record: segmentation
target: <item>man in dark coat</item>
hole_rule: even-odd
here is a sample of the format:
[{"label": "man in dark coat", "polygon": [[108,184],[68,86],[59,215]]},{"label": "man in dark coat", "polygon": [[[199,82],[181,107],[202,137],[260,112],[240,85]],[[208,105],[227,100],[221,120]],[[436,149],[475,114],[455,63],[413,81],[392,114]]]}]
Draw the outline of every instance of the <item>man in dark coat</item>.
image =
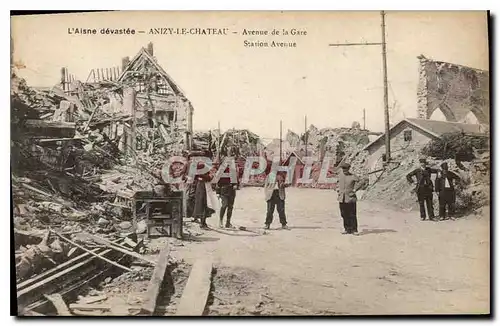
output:
[{"label": "man in dark coat", "polygon": [[[211,208],[208,205],[206,186],[211,181],[212,177],[209,172],[202,175],[196,175],[193,181],[189,185],[187,191],[188,200],[187,204],[188,216],[192,214],[195,221],[199,221],[202,228],[206,229],[208,226],[206,223],[206,219],[212,215],[215,211]],[[200,162],[197,164],[198,169],[203,168],[204,164]],[[207,153],[204,153],[205,157],[209,157]],[[196,154],[191,156],[192,157],[196,156]]]},{"label": "man in dark coat", "polygon": [[460,181],[459,176],[453,172],[448,170],[448,165],[445,161],[441,165],[441,170],[438,175],[436,179],[436,185],[435,190],[438,195],[439,201],[439,216],[441,220],[445,220],[448,216],[454,220],[453,215],[455,211],[455,205],[456,197],[455,186],[456,182]]},{"label": "man in dark coat", "polygon": [[357,210],[356,204],[357,200],[356,192],[360,184],[358,176],[355,175],[350,172],[350,165],[346,163],[341,164],[342,173],[339,173],[337,189],[340,212],[343,219],[344,231],[342,234],[349,234],[358,235]]},{"label": "man in dark coat", "polygon": [[[231,183],[231,179],[228,177],[221,177],[217,184],[216,193],[220,196],[221,200],[220,218],[219,225],[221,229],[224,225],[223,222],[224,216],[227,210],[227,217],[225,225],[226,228],[233,228],[231,223],[232,213],[234,205],[236,194],[236,190],[239,189],[239,172],[238,174],[238,178],[235,183]],[[225,172],[228,173],[229,171],[229,166]]]},{"label": "man in dark coat", "polygon": [[435,173],[439,172],[435,169],[428,167],[426,159],[420,159],[420,167],[414,170],[407,175],[407,179],[409,183],[414,184],[413,176],[416,178],[416,185],[415,192],[416,192],[420,208],[420,216],[422,220],[426,220],[426,206],[427,208],[427,212],[431,221],[435,220],[434,210],[433,205],[433,183],[431,177],[431,173]]},{"label": "man in dark coat", "polygon": [[273,220],[273,215],[276,206],[278,212],[280,221],[283,229],[288,229],[285,211],[285,204],[286,194],[285,189],[288,185],[286,184],[284,175],[282,173],[278,173],[275,177],[273,174],[268,174],[266,178],[265,186],[265,198],[267,205],[267,211],[265,225],[265,229],[269,229],[271,224]]}]

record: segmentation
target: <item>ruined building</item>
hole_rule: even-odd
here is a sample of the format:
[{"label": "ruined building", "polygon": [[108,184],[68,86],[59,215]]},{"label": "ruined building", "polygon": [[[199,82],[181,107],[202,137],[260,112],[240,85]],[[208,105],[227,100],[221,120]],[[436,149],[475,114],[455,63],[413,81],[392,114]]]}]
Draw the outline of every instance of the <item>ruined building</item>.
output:
[{"label": "ruined building", "polygon": [[431,60],[422,55],[417,58],[420,59],[418,93],[417,91],[418,111],[418,118],[423,119],[430,119],[434,112],[439,108],[448,122],[463,122],[470,113],[474,115],[478,123],[485,124],[489,124],[489,112],[490,108],[489,97],[489,72],[449,63]]},{"label": "ruined building", "polygon": [[[167,72],[158,64],[153,51],[153,44],[149,43],[147,48],[142,47],[133,58],[126,57],[121,60],[121,66],[109,68],[98,68],[91,70],[85,82],[77,81],[64,67],[61,72],[61,87],[64,93],[79,99],[82,106],[92,113],[96,107],[97,111],[88,122],[90,129],[97,128],[102,130],[111,139],[120,139],[121,148],[125,149],[133,143],[130,137],[132,125],[131,118],[136,122],[136,138],[135,150],[152,151],[159,148],[170,149],[176,151],[190,147],[192,143],[192,123],[193,107],[183,91]],[[127,87],[135,89],[135,100],[133,105],[125,100]],[[103,112],[108,118],[102,119]],[[126,129],[124,133],[120,130]],[[101,119],[96,118],[101,115]]]}]

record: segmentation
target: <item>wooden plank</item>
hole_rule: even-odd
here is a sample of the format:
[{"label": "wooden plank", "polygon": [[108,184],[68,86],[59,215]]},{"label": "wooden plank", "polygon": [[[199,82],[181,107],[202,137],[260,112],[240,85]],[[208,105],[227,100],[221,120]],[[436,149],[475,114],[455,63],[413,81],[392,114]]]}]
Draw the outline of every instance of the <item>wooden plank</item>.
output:
[{"label": "wooden plank", "polygon": [[91,235],[91,238],[95,240],[97,242],[117,251],[133,257],[147,262],[153,265],[156,265],[156,261],[147,258],[140,254],[133,251],[127,250],[122,248],[122,247],[115,245],[109,241],[103,238],[99,237],[95,235]]},{"label": "wooden plank", "polygon": [[46,315],[39,313],[33,310],[28,309],[23,312],[22,316],[30,316],[37,317],[46,316]]},{"label": "wooden plank", "polygon": [[89,304],[105,300],[107,299],[107,296],[105,295],[102,295],[98,296],[94,296],[86,298],[84,300],[86,304]]},{"label": "wooden plank", "polygon": [[[90,253],[84,252],[78,256],[71,259],[51,269],[46,271],[18,284],[17,287],[18,291],[24,287],[28,286],[28,285],[48,277],[50,275],[80,260],[90,256]],[[97,248],[93,250],[91,251],[103,255],[105,250],[102,248]]]},{"label": "wooden plank", "polygon": [[91,122],[95,114],[98,110],[98,106],[96,105],[93,110],[90,117],[89,118],[89,119],[86,124],[82,132],[86,132],[86,131],[90,125]]},{"label": "wooden plank", "polygon": [[213,261],[212,257],[206,257],[197,261],[196,261],[190,273],[189,278],[185,287],[179,304],[177,308],[176,315],[181,316],[199,316],[203,315],[210,290],[212,275]]},{"label": "wooden plank", "polygon": [[67,238],[60,234],[54,231],[52,231],[62,239],[76,247],[79,248],[84,251],[95,257],[107,262],[115,266],[127,271],[131,272],[133,271],[129,268],[113,261],[91,251]]},{"label": "wooden plank", "polygon": [[59,138],[47,139],[42,139],[44,138],[38,139],[39,144],[40,143],[50,142],[61,141],[68,141],[77,140],[88,139],[88,136],[84,136],[82,137],[63,138]]},{"label": "wooden plank", "polygon": [[154,270],[145,296],[145,300],[142,306],[142,312],[147,315],[153,315],[157,302],[159,293],[165,277],[167,270],[169,254],[170,254],[170,248],[168,244],[161,250]]},{"label": "wooden plank", "polygon": [[[95,310],[108,311],[112,310],[113,308],[111,305],[107,304],[85,304],[75,303],[69,305],[69,309],[72,310],[91,311]],[[127,309],[132,310],[139,310],[143,308],[140,306],[129,305],[131,306],[126,306]]]},{"label": "wooden plank", "polygon": [[[17,298],[18,298],[27,293],[52,281],[72,271],[81,267],[91,261],[95,259],[95,257],[91,257],[81,262],[71,266],[68,268],[60,272],[46,278],[37,283],[33,284],[32,285],[18,291],[17,294]],[[106,250],[100,254],[101,256],[108,253],[112,251],[113,250],[109,249],[107,250]]]},{"label": "wooden plank", "polygon": [[81,316],[109,316],[109,314],[101,311],[83,311],[75,309],[73,309],[70,311],[74,314],[72,315]]},{"label": "wooden plank", "polygon": [[[71,293],[92,281],[97,278],[102,276],[103,274],[109,272],[110,266],[108,265],[92,274],[90,278],[86,278],[81,280],[74,284],[59,291],[63,297]],[[48,301],[47,299],[43,299],[35,302],[29,305],[26,309],[37,309],[44,306]],[[90,257],[84,264],[90,262],[96,258]],[[122,255],[118,260],[119,262],[125,257]],[[113,251],[109,249],[106,251],[110,252]]]},{"label": "wooden plank", "polygon": [[[23,288],[33,283],[43,279],[47,277],[51,274],[68,266],[86,257],[90,256],[90,254],[88,253],[84,253],[55,267],[42,273],[37,275],[34,277],[22,282],[17,285],[17,289],[18,291]],[[93,250],[94,253],[98,253],[96,252],[103,249],[102,248],[98,248]]]},{"label": "wooden plank", "polygon": [[50,295],[44,294],[45,298],[52,302],[55,307],[59,316],[70,316],[72,315],[69,310],[64,301],[62,297],[59,293],[55,293]]},{"label": "wooden plank", "polygon": [[76,125],[74,122],[49,121],[45,120],[27,119],[29,120],[25,120],[25,125],[27,126],[39,128],[54,128],[71,129],[75,129]]}]

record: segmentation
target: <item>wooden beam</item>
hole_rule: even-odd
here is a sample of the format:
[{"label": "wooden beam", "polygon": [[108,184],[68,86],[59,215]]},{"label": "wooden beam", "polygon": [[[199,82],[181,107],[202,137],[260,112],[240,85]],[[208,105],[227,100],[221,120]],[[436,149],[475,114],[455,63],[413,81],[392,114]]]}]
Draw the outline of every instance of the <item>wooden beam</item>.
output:
[{"label": "wooden beam", "polygon": [[190,273],[189,278],[185,287],[179,304],[177,308],[176,315],[181,316],[202,316],[204,312],[210,290],[212,277],[213,261],[212,257],[207,257],[200,260],[196,261]]},{"label": "wooden beam", "polygon": [[116,245],[111,242],[110,241],[95,235],[90,235],[90,237],[98,243],[102,244],[110,248],[125,254],[133,257],[147,262],[153,265],[156,265],[156,261],[149,259],[142,255],[133,251],[124,248]]},{"label": "wooden beam", "polygon": [[25,121],[25,125],[30,127],[43,128],[52,128],[71,129],[75,129],[76,125],[74,122],[51,121],[44,120],[28,119],[26,120]]},{"label": "wooden beam", "polygon": [[[21,297],[21,296],[42,286],[62,276],[67,274],[72,271],[77,269],[83,266],[89,262],[95,259],[97,257],[91,257],[79,263],[73,265],[68,268],[61,271],[55,274],[44,279],[39,282],[20,290],[18,290],[17,294],[17,298]],[[102,256],[112,251],[113,250],[109,249],[101,253],[100,256]]]},{"label": "wooden beam", "polygon": [[58,315],[63,316],[72,316],[72,315],[69,310],[61,295],[62,294],[57,293],[49,295],[45,294],[44,293],[45,298],[52,302],[57,311]]},{"label": "wooden beam", "polygon": [[109,263],[126,271],[132,272],[133,271],[129,268],[113,261],[93,252],[65,237],[63,235],[56,232],[52,230],[51,232],[55,233],[58,236],[62,239],[76,247],[88,253],[93,256],[102,260]]},{"label": "wooden beam", "polygon": [[92,296],[84,299],[85,303],[86,304],[90,304],[101,301],[106,300],[108,298],[107,295],[102,295],[98,296]]},{"label": "wooden beam", "polygon": [[[35,277],[29,279],[17,285],[17,289],[18,291],[27,286],[33,283],[48,277],[50,275],[76,262],[89,256],[91,255],[88,253],[84,253],[67,261],[53,268],[35,276]],[[102,248],[98,248],[93,250],[94,253],[96,253],[101,250],[102,250]]]},{"label": "wooden beam", "polygon": [[98,106],[96,104],[96,106],[93,110],[90,117],[89,118],[89,119],[86,124],[83,130],[84,133],[88,128],[95,114],[98,110]]},{"label": "wooden beam", "polygon": [[[96,257],[91,257],[75,268],[79,268],[80,268],[87,264],[85,271],[82,273],[86,274],[88,271],[88,267],[91,267],[95,272],[92,273],[89,278],[81,279],[75,283],[59,291],[60,294],[64,297],[69,294],[91,282],[95,279],[101,277],[103,274],[108,272],[110,268],[110,265],[104,267],[96,270],[94,266],[88,266]],[[26,307],[28,309],[37,309],[43,306],[48,303],[48,299],[43,299],[35,302]],[[70,272],[69,269],[74,270],[73,266],[66,271],[59,274],[67,276]],[[116,260],[121,261],[126,255],[123,255]],[[45,286],[47,282],[40,282],[43,284],[41,286]],[[112,249],[107,249],[106,252],[112,252]],[[50,291],[50,289],[45,288],[45,291]],[[18,303],[19,301],[19,295],[18,297]]]},{"label": "wooden beam", "polygon": [[169,256],[170,252],[170,248],[168,244],[161,250],[154,270],[145,296],[145,300],[142,306],[142,312],[147,315],[152,315],[155,311],[159,293],[165,277],[167,270]]},{"label": "wooden beam", "polygon": [[[95,310],[108,311],[112,310],[112,306],[108,304],[83,304],[75,303],[69,305],[69,309],[74,310],[91,311]],[[132,306],[125,306],[130,310],[140,310],[142,306],[136,306],[130,305]]]},{"label": "wooden beam", "polygon": [[49,139],[41,138],[37,141],[40,143],[52,142],[59,141],[64,141],[79,140],[86,139],[89,137],[87,136],[82,136],[82,137],[64,138],[57,138]]},{"label": "wooden beam", "polygon": [[[40,280],[46,278],[52,274],[80,260],[90,256],[90,253],[84,252],[78,256],[71,259],[53,268],[35,276],[35,277],[29,279],[17,285],[17,289],[18,291],[24,287],[35,282]],[[99,250],[100,251],[102,251],[98,254],[103,254],[104,249],[102,248],[97,248],[91,251],[97,254]],[[123,240],[119,243],[125,243],[125,240]]]}]

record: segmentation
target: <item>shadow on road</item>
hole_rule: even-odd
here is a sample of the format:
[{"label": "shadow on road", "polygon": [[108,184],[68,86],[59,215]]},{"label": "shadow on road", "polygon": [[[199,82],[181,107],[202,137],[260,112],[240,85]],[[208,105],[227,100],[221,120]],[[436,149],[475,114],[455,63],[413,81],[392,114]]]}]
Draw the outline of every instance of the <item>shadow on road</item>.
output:
[{"label": "shadow on road", "polygon": [[335,227],[331,227],[315,226],[290,226],[290,229],[338,229]]},{"label": "shadow on road", "polygon": [[189,241],[196,242],[213,242],[221,240],[219,239],[221,238],[211,237],[196,236],[192,236],[186,239]]},{"label": "shadow on road", "polygon": [[262,235],[254,232],[248,232],[236,230],[227,230],[227,231],[214,228],[210,228],[210,231],[213,231],[222,234],[231,236],[248,237],[252,237],[259,236]]},{"label": "shadow on road", "polygon": [[392,233],[397,232],[396,230],[392,229],[364,229],[358,234],[360,235],[373,234],[388,233]]}]

